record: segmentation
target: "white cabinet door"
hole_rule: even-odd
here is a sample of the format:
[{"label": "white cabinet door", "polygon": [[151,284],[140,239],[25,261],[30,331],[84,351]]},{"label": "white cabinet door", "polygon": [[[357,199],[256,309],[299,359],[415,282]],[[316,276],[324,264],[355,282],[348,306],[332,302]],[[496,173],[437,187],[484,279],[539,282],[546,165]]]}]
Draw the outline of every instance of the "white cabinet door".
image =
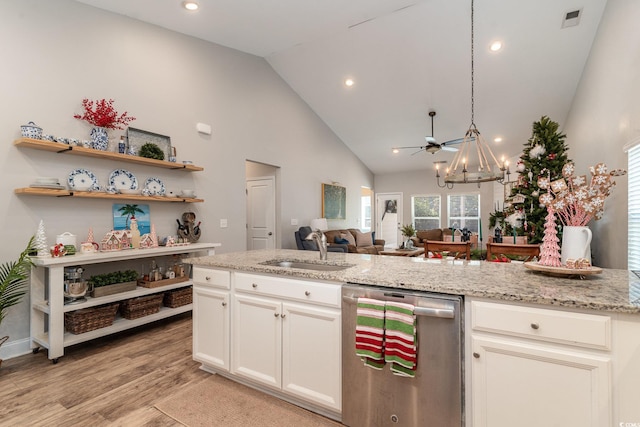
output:
[{"label": "white cabinet door", "polygon": [[248,378],[271,387],[281,389],[281,349],[282,345],[281,310],[281,303],[270,299],[244,295],[234,295],[233,299],[232,348],[232,373],[239,376]]},{"label": "white cabinet door", "polygon": [[611,421],[610,384],[610,358],[585,352],[506,338],[502,339],[472,336],[472,381],[473,427],[517,427],[563,426],[596,427],[609,426]]},{"label": "white cabinet door", "polygon": [[229,292],[217,291],[210,288],[195,285],[193,289],[194,294],[193,303],[193,359],[206,365],[227,371],[229,371],[230,314],[229,301]]},{"label": "white cabinet door", "polygon": [[283,390],[304,399],[338,411],[341,411],[341,313],[339,309],[325,308],[303,304],[283,303],[282,315],[283,345],[282,351],[283,365]]}]

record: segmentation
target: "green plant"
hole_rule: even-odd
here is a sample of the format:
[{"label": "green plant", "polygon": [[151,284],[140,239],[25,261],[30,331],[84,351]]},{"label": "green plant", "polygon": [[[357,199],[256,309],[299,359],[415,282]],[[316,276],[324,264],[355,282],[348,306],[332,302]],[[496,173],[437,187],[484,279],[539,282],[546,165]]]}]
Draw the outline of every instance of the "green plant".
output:
[{"label": "green plant", "polygon": [[28,243],[27,247],[21,253],[17,261],[8,262],[0,265],[0,325],[7,313],[8,308],[19,303],[27,291],[27,287],[30,270],[33,265],[32,259],[28,255],[35,250],[34,246],[34,236],[32,236]]},{"label": "green plant", "polygon": [[165,156],[164,152],[155,144],[151,143],[146,143],[140,148],[139,156],[149,158],[160,160],[164,160]]},{"label": "green plant", "polygon": [[138,279],[138,275],[137,271],[133,270],[125,270],[91,276],[88,281],[90,285],[95,288],[120,283],[135,281]]},{"label": "green plant", "polygon": [[407,225],[403,225],[401,229],[402,234],[408,238],[413,237],[416,233],[416,231],[412,223]]}]

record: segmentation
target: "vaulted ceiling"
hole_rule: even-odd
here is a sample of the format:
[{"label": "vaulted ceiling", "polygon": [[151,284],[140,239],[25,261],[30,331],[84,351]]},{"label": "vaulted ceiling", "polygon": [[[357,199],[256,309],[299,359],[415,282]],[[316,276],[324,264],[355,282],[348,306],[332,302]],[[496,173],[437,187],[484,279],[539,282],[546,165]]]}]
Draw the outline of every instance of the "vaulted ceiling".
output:
[{"label": "vaulted ceiling", "polygon": [[[454,153],[441,151],[434,154],[404,150],[397,154],[390,152],[393,146],[425,146],[425,136],[431,135],[430,110],[435,110],[434,135],[438,143],[462,137],[471,123],[471,1],[465,0],[199,0],[200,10],[191,13],[183,9],[181,0],[76,0],[90,5],[265,58],[277,72],[356,155],[376,174],[413,170],[433,169],[433,161],[451,160]],[[497,156],[516,156],[530,136],[532,123],[545,114],[563,125],[571,105],[607,0],[476,0],[474,6],[475,123]],[[562,28],[566,13],[580,10],[579,18],[568,21],[576,25]],[[493,52],[488,48],[495,39],[504,43],[501,51]],[[348,88],[344,83],[346,78],[352,78],[355,84]]]}]

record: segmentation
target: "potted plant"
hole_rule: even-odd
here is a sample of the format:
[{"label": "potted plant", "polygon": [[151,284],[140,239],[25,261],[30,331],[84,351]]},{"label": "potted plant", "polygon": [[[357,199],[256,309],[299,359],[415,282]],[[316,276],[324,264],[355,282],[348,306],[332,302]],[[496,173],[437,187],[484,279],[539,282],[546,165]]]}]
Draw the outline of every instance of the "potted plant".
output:
[{"label": "potted plant", "polygon": [[121,129],[136,118],[126,112],[119,114],[115,109],[113,105],[114,101],[112,98],[108,100],[104,99],[94,101],[86,98],[82,100],[83,114],[75,114],[73,117],[80,120],[84,120],[94,126],[91,132],[91,139],[93,148],[104,151],[108,148],[108,138],[107,129]]},{"label": "potted plant", "polygon": [[[7,262],[0,265],[0,325],[7,314],[9,308],[19,303],[24,295],[26,294],[30,270],[33,264],[29,255],[34,252],[34,237],[32,236],[27,246],[21,253],[16,261]],[[0,337],[0,345],[8,340],[9,336]],[[2,359],[0,360],[1,365]]]},{"label": "potted plant", "polygon": [[125,270],[91,276],[88,281],[92,297],[98,297],[133,290],[137,287],[138,272],[134,270]]},{"label": "potted plant", "polygon": [[416,231],[413,225],[413,224],[402,225],[401,231],[402,235],[406,237],[407,241],[403,244],[404,248],[408,249],[413,247],[413,242],[411,239],[416,233]]}]

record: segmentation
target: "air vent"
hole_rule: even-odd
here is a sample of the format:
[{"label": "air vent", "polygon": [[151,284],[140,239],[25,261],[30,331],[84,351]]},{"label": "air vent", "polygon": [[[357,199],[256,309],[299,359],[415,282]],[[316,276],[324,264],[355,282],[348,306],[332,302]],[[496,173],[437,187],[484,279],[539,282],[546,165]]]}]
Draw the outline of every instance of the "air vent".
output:
[{"label": "air vent", "polygon": [[565,12],[564,14],[562,23],[561,28],[565,28],[569,27],[576,26],[579,24],[580,18],[582,14],[582,9],[577,9],[579,10],[574,10]]}]

